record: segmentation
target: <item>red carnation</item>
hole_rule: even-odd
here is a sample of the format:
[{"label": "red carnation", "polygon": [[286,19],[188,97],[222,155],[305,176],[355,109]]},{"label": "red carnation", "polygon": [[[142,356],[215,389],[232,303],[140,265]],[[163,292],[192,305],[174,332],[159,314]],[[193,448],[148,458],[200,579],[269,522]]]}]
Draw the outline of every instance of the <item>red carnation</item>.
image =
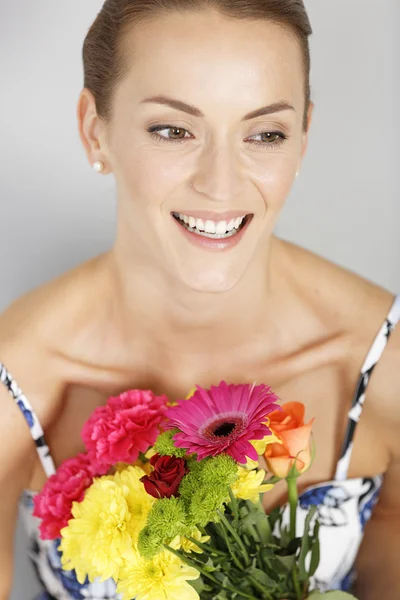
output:
[{"label": "red carnation", "polygon": [[56,473],[50,476],[41,492],[34,497],[34,510],[33,514],[41,519],[40,528],[41,539],[55,539],[59,538],[61,529],[67,526],[68,522],[72,517],[71,512],[73,501],[82,502],[86,489],[91,486],[94,476],[100,474],[94,472],[87,454],[82,453],[73,458],[67,460],[58,468]]},{"label": "red carnation", "polygon": [[171,456],[161,456],[157,454],[150,459],[150,464],[154,467],[154,471],[149,475],[145,475],[141,479],[148,494],[156,498],[169,498],[177,495],[178,489],[182,479],[189,471],[184,458],[179,458]]},{"label": "red carnation", "polygon": [[127,391],[116,397],[110,397],[106,405],[96,409],[83,428],[82,437],[92,463],[98,467],[110,467],[119,462],[134,463],[138,458],[140,452],[145,453],[155,442],[160,432],[160,426],[165,417],[166,407],[168,399],[165,395],[157,396],[150,390],[133,390]]}]

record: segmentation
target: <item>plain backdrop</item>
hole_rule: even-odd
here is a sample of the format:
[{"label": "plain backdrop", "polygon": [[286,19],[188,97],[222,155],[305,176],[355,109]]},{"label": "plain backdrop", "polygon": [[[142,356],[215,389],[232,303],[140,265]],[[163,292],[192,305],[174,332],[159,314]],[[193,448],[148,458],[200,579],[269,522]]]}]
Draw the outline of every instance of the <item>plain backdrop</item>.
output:
[{"label": "plain backdrop", "polygon": [[[115,221],[115,198],[113,177],[100,177],[89,167],[78,137],[75,112],[82,81],[81,49],[84,37],[102,4],[101,0],[70,0],[66,2],[51,0],[0,0],[0,66],[1,80],[0,143],[1,261],[0,312],[18,296],[109,247],[113,241]],[[276,229],[279,236],[311,249],[332,260],[395,292],[400,293],[399,123],[400,87],[400,53],[398,32],[400,25],[400,2],[396,0],[307,0],[307,5],[314,30],[312,41],[312,94],[316,106],[307,157]],[[30,600],[38,589],[24,551],[25,537],[19,524],[16,539],[16,574],[12,600]]]}]

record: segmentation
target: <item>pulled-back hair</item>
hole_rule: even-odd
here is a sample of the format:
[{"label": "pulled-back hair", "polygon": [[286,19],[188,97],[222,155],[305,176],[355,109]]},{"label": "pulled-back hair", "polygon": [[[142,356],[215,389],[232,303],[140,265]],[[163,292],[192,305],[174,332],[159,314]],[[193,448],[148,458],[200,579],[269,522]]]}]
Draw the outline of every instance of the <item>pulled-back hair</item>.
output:
[{"label": "pulled-back hair", "polygon": [[304,129],[307,129],[307,113],[310,101],[310,55],[309,40],[312,30],[303,0],[106,0],[97,17],[88,32],[83,45],[84,85],[93,93],[96,103],[97,114],[107,122],[111,121],[115,91],[118,85],[128,73],[132,57],[128,57],[128,52],[125,42],[128,33],[133,26],[148,21],[173,11],[195,13],[205,9],[215,9],[219,14],[235,19],[272,21],[292,31],[298,41],[303,55],[305,82],[305,100]]}]

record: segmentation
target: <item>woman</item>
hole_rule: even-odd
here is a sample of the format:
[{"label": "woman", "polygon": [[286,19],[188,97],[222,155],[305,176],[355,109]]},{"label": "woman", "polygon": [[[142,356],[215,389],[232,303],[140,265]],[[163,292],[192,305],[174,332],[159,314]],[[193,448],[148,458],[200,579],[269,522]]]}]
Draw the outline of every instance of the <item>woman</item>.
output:
[{"label": "woman", "polygon": [[[274,227],[305,155],[313,106],[310,100],[308,39],[311,29],[302,0],[152,1],[107,0],[86,38],[84,48],[85,85],[78,102],[79,131],[89,162],[101,175],[114,174],[118,198],[118,229],[113,248],[15,301],[0,318],[1,439],[0,600],[8,599],[12,578],[12,543],[19,497],[31,537],[31,554],[49,598],[115,598],[112,583],[80,587],[71,573],[62,572],[55,544],[40,542],[32,512],[32,493],[41,489],[54,467],[83,449],[79,431],[90,414],[110,396],[132,387],[149,388],[174,398],[184,396],[195,382],[206,387],[218,381],[267,383],[282,400],[304,401],[308,415],[315,417],[316,462],[302,478],[303,495],[299,513],[311,502],[318,503],[322,523],[322,564],[315,583],[323,589],[348,587],[357,571],[356,595],[364,600],[393,600],[400,595],[400,575],[396,566],[400,546],[399,525],[400,448],[396,434],[400,423],[400,326],[400,297],[274,235]],[[265,510],[286,500],[282,486],[265,495]]]}]

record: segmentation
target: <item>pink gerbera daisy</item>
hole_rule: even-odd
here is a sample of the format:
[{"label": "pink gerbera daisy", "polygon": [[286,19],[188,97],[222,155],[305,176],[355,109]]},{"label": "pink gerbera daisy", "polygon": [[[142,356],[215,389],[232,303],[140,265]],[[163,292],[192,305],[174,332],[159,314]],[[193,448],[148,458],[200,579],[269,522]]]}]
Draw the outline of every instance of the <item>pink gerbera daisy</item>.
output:
[{"label": "pink gerbera daisy", "polygon": [[234,460],[240,463],[247,463],[246,456],[257,461],[257,453],[250,441],[262,439],[272,433],[265,423],[267,414],[280,408],[276,403],[280,399],[272,393],[270,388],[264,385],[229,385],[223,380],[218,386],[212,386],[208,391],[196,385],[196,390],[189,400],[179,400],[177,405],[167,409],[168,428],[177,428],[181,431],[174,435],[173,439],[176,447],[187,449],[188,453],[196,453],[198,460],[223,453],[230,455]]}]

